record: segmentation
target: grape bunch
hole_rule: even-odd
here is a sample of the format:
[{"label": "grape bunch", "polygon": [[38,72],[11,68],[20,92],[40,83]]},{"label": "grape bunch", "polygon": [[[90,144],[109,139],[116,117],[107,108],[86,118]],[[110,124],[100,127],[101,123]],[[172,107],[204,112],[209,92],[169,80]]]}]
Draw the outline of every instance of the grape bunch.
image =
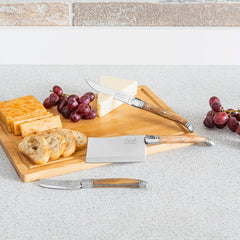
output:
[{"label": "grape bunch", "polygon": [[239,125],[240,117],[240,109],[237,110],[231,109],[224,110],[218,97],[214,96],[209,99],[209,104],[212,110],[208,112],[206,117],[203,122],[206,127],[210,128],[214,128],[215,126],[220,129],[224,128],[226,125],[232,132],[236,132],[239,136],[240,134],[240,123]]},{"label": "grape bunch", "polygon": [[69,119],[74,122],[78,122],[81,119],[94,119],[97,115],[95,111],[91,109],[90,105],[89,104],[93,101],[95,97],[94,93],[90,92],[85,93],[84,95],[80,97],[76,95],[75,94],[71,95],[64,94],[62,88],[58,86],[54,86],[49,97],[44,100],[43,104],[45,108],[50,108],[57,105],[57,109],[59,113],[61,113],[64,118]]}]

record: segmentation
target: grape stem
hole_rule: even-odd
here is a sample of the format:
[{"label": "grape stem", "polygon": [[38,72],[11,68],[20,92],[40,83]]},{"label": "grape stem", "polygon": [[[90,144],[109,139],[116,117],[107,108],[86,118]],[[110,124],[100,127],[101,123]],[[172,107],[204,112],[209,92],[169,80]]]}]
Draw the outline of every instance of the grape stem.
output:
[{"label": "grape stem", "polygon": [[240,109],[236,110],[229,111],[227,110],[222,109],[223,112],[226,112],[230,117],[232,113],[238,112],[240,115]]},{"label": "grape stem", "polygon": [[[71,96],[69,94],[63,93],[62,96]],[[50,90],[50,92],[53,92],[53,90]]]}]

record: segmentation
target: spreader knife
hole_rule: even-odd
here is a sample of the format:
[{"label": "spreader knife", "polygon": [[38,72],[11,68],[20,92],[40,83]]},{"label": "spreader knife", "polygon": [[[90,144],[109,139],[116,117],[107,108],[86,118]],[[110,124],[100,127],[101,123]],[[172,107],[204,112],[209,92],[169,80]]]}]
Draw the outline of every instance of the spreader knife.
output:
[{"label": "spreader knife", "polygon": [[91,179],[71,180],[64,180],[44,179],[39,181],[39,186],[46,188],[56,189],[69,190],[74,190],[84,188],[146,188],[147,184],[145,181],[139,179],[123,178],[109,178],[107,179]]},{"label": "spreader knife", "polygon": [[150,104],[136,97],[134,97],[124,92],[102,86],[90,80],[86,80],[89,86],[98,92],[109,95],[113,96],[115,99],[128,104],[128,105],[148,111],[161,116],[168,119],[179,123],[185,126],[189,131],[190,132],[194,132],[194,128],[192,124],[190,123],[185,119],[173,112],[163,109],[152,104]]}]

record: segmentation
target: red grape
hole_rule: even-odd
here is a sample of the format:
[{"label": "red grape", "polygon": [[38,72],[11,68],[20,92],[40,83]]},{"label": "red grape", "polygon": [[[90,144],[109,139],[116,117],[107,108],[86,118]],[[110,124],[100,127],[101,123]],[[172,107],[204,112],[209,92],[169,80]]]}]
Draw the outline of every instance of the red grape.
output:
[{"label": "red grape", "polygon": [[90,112],[90,108],[89,105],[85,104],[86,103],[82,103],[78,106],[78,110],[81,115],[86,115]]},{"label": "red grape", "polygon": [[97,114],[94,110],[90,110],[88,114],[86,116],[85,114],[85,119],[92,119],[96,118]]},{"label": "red grape", "polygon": [[62,88],[58,86],[54,86],[53,88],[53,92],[59,96],[60,96],[64,93],[63,92]]},{"label": "red grape", "polygon": [[85,95],[81,97],[78,99],[79,104],[83,103],[87,105],[90,103],[90,98],[87,96]]},{"label": "red grape", "polygon": [[57,105],[57,109],[59,113],[61,113],[64,118],[71,119],[71,121],[76,122],[80,120],[81,118],[88,119],[92,119],[96,118],[97,114],[94,110],[91,110],[91,106],[88,104],[91,102],[95,99],[95,94],[91,92],[88,92],[84,94],[84,95],[80,97],[74,94],[67,96],[63,93],[63,89],[59,86],[55,85],[53,88],[52,92],[48,98],[44,100],[43,104],[45,108],[50,108]]},{"label": "red grape", "polygon": [[236,110],[230,108],[226,110],[225,111],[221,104],[219,97],[214,96],[209,99],[209,105],[210,105],[212,109],[208,112],[206,117],[203,122],[204,125],[209,128],[213,128],[215,126],[220,129],[224,128],[227,125],[229,129],[233,132],[236,132],[239,136],[240,134],[240,109]]},{"label": "red grape", "polygon": [[68,101],[73,100],[73,99],[78,101],[79,97],[77,95],[73,94],[73,95],[68,96]]},{"label": "red grape", "polygon": [[223,112],[220,112],[216,113],[216,114],[213,119],[214,119],[215,124],[221,125],[227,122],[229,118],[228,117],[227,113]]},{"label": "red grape", "polygon": [[59,101],[59,96],[57,94],[53,93],[51,95],[50,93],[49,99],[50,97],[50,101],[53,106],[57,105],[58,99]]},{"label": "red grape", "polygon": [[238,112],[234,112],[230,115],[233,117],[237,118]]},{"label": "red grape", "polygon": [[64,108],[67,104],[67,101],[68,100],[64,99],[58,104],[57,109],[59,113],[63,113],[62,112],[63,106]]},{"label": "red grape", "polygon": [[240,135],[240,127],[239,125],[236,131],[237,134]]},{"label": "red grape", "polygon": [[80,120],[81,118],[90,119],[94,119],[97,115],[97,113],[93,110],[91,110],[91,106],[88,104],[91,102],[95,99],[95,94],[91,92],[88,92],[79,98],[80,97],[74,94],[73,94],[69,96],[65,96],[68,94],[63,94],[63,89],[59,86],[55,85],[53,88],[52,92],[48,98],[44,100],[43,104],[45,108],[50,108],[57,105],[57,109],[59,113],[61,113],[64,118],[71,119],[71,121],[76,122]]},{"label": "red grape", "polygon": [[70,116],[71,121],[76,122],[77,122],[81,119],[81,115],[79,114],[75,111],[71,113]]},{"label": "red grape", "polygon": [[65,101],[66,97],[61,95],[60,97],[59,95],[59,99],[57,104],[60,104],[64,99]]},{"label": "red grape", "polygon": [[71,111],[68,107],[67,105],[63,107],[62,110],[62,114],[64,118],[68,119],[70,117]]},{"label": "red grape", "polygon": [[221,104],[221,103],[218,97],[214,96],[209,99],[209,104],[211,108],[213,104],[214,103],[216,103],[214,102]]},{"label": "red grape", "polygon": [[231,117],[228,122],[227,124],[229,128],[232,132],[235,132],[237,129],[239,125],[239,124],[236,118],[235,117]]},{"label": "red grape", "polygon": [[222,110],[222,105],[220,103],[216,103],[216,102],[212,104],[212,110],[215,112],[221,112]]},{"label": "red grape", "polygon": [[204,122],[203,122],[206,127],[208,128],[212,128],[216,125],[215,124],[213,120],[213,116],[207,116],[204,120]]},{"label": "red grape", "polygon": [[227,121],[226,123],[219,125],[215,124],[217,128],[222,129],[227,125]]},{"label": "red grape", "polygon": [[214,111],[210,110],[207,114],[207,116],[214,116],[216,113]]},{"label": "red grape", "polygon": [[239,112],[236,116],[236,118],[239,122],[240,120],[240,114]]},{"label": "red grape", "polygon": [[90,99],[90,103],[91,102],[93,101],[95,97],[94,93],[90,92],[88,92],[83,95],[86,96]]},{"label": "red grape", "polygon": [[50,101],[50,97],[49,97],[45,99],[43,103],[44,107],[47,108],[51,108],[53,106],[51,102]]},{"label": "red grape", "polygon": [[75,99],[72,99],[68,101],[68,108],[73,111],[75,111],[78,107],[79,104],[78,103]]}]

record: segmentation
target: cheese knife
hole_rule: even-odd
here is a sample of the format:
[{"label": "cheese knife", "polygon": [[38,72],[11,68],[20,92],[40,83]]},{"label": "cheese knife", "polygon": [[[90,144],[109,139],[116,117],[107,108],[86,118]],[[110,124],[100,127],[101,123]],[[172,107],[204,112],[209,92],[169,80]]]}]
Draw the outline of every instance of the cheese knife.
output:
[{"label": "cheese knife", "polygon": [[208,146],[212,146],[215,144],[211,140],[205,137],[193,135],[167,136],[141,135],[125,135],[127,136],[109,137],[102,138],[100,137],[88,137],[87,151],[86,158],[86,163],[96,163],[113,162],[117,163],[130,162],[144,162],[146,158],[146,145],[158,144],[167,143],[202,143]]},{"label": "cheese knife", "polygon": [[107,179],[91,179],[71,180],[64,180],[44,179],[39,181],[39,186],[46,188],[56,189],[69,190],[74,190],[84,188],[146,188],[147,184],[145,181],[139,179],[123,178],[109,178]]},{"label": "cheese knife", "polygon": [[168,119],[179,123],[185,126],[189,131],[190,132],[194,132],[194,128],[192,124],[190,123],[185,119],[175,113],[171,111],[166,110],[152,104],[150,104],[136,97],[134,97],[122,91],[120,91],[102,86],[92,81],[87,79],[86,81],[90,87],[99,92],[103,94],[111,95],[114,98],[119,101],[126,103],[131,106],[142,109],[161,116]]}]

